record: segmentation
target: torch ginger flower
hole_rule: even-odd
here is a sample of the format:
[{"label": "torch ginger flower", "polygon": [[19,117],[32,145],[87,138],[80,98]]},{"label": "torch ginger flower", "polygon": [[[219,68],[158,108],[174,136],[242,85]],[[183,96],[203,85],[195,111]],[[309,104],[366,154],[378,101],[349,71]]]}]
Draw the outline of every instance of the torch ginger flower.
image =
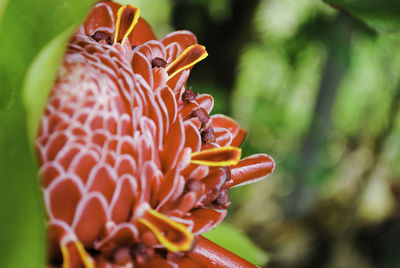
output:
[{"label": "torch ginger flower", "polygon": [[207,56],[205,48],[197,43],[195,35],[187,31],[172,32],[158,42],[149,26],[139,15],[139,9],[130,5],[121,6],[108,0],[96,4],[83,24],[71,39],[43,116],[36,144],[40,162],[40,173],[47,216],[49,267],[205,267],[209,266],[232,267],[253,267],[248,262],[200,236],[220,223],[226,215],[226,210],[230,203],[227,192],[229,188],[260,180],[272,172],[275,163],[268,155],[258,154],[240,160],[241,151],[238,147],[245,137],[245,131],[232,119],[223,115],[209,115],[213,105],[213,98],[206,94],[199,94],[187,89],[185,85],[192,67]]}]

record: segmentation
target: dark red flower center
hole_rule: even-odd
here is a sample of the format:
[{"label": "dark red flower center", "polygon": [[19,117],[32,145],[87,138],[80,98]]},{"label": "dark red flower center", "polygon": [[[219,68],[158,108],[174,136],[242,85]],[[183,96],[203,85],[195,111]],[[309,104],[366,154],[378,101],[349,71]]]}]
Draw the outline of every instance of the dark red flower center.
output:
[{"label": "dark red flower center", "polygon": [[112,43],[111,39],[111,35],[110,34],[103,31],[96,31],[91,37],[98,42],[102,40],[104,40],[108,43],[107,44],[111,45]]},{"label": "dark red flower center", "polygon": [[165,67],[167,63],[164,59],[157,57],[156,57],[152,60],[151,65],[152,63],[152,68],[158,67],[159,68],[165,68]]},{"label": "dark red flower center", "polygon": [[187,89],[187,91],[186,89],[182,95],[182,100],[186,103],[190,103],[190,101],[194,100],[197,96],[197,94],[191,90]]},{"label": "dark red flower center", "polygon": [[203,144],[204,143],[215,142],[216,138],[216,136],[214,132],[213,128],[209,127],[210,128],[207,128],[201,132],[201,136]]}]

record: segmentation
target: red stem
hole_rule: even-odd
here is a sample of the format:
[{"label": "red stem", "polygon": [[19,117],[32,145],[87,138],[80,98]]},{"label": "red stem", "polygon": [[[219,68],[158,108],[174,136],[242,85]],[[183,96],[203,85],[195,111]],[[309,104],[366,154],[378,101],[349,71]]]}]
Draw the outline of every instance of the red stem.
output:
[{"label": "red stem", "polygon": [[227,250],[221,247],[207,239],[201,236],[197,237],[197,242],[192,252],[189,253],[190,258],[203,267],[215,267],[226,268],[237,267],[250,268],[257,267],[249,262]]}]

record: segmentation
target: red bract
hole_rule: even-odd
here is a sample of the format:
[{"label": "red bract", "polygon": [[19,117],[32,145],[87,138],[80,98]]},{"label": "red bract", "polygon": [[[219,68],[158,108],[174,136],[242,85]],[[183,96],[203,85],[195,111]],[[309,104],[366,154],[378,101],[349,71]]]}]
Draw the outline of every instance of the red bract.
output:
[{"label": "red bract", "polygon": [[244,138],[245,132],[234,120],[223,115],[209,115],[213,105],[213,98],[206,94],[197,94],[184,87],[193,65],[207,56],[206,48],[197,44],[196,37],[188,31],[173,32],[158,42],[147,23],[139,17],[139,10],[131,5],[121,6],[109,1],[96,4],[85,22],[71,40],[43,116],[37,146],[41,166],[40,170],[48,222],[49,265],[57,267],[152,267],[193,267],[216,266],[224,267],[247,266],[251,264],[199,236],[221,222],[230,203],[227,193],[228,188],[264,178],[274,169],[274,162],[268,155],[259,154],[240,160],[241,151],[238,147]]}]

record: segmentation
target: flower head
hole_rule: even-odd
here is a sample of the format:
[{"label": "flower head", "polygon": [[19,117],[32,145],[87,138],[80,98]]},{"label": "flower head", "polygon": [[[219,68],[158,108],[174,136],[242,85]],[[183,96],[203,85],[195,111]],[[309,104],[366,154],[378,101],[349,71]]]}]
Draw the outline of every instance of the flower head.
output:
[{"label": "flower head", "polygon": [[[226,209],[230,204],[227,189],[262,179],[274,169],[274,162],[268,155],[258,154],[240,160],[241,151],[238,147],[245,137],[245,131],[232,119],[223,115],[209,115],[213,106],[213,98],[206,94],[199,94],[185,88],[192,67],[207,56],[205,48],[197,43],[196,37],[188,31],[172,32],[158,42],[149,26],[139,15],[139,9],[129,5],[123,6],[106,0],[96,4],[83,24],[71,39],[43,116],[37,142],[37,149],[41,166],[40,171],[48,222],[49,256],[51,265],[66,267],[115,267],[119,265],[151,267],[168,267],[173,263],[181,266],[204,263],[213,254],[230,254],[199,236],[219,224],[226,215]],[[218,249],[216,253],[212,253],[206,249]],[[233,263],[241,258],[230,257]]]}]

